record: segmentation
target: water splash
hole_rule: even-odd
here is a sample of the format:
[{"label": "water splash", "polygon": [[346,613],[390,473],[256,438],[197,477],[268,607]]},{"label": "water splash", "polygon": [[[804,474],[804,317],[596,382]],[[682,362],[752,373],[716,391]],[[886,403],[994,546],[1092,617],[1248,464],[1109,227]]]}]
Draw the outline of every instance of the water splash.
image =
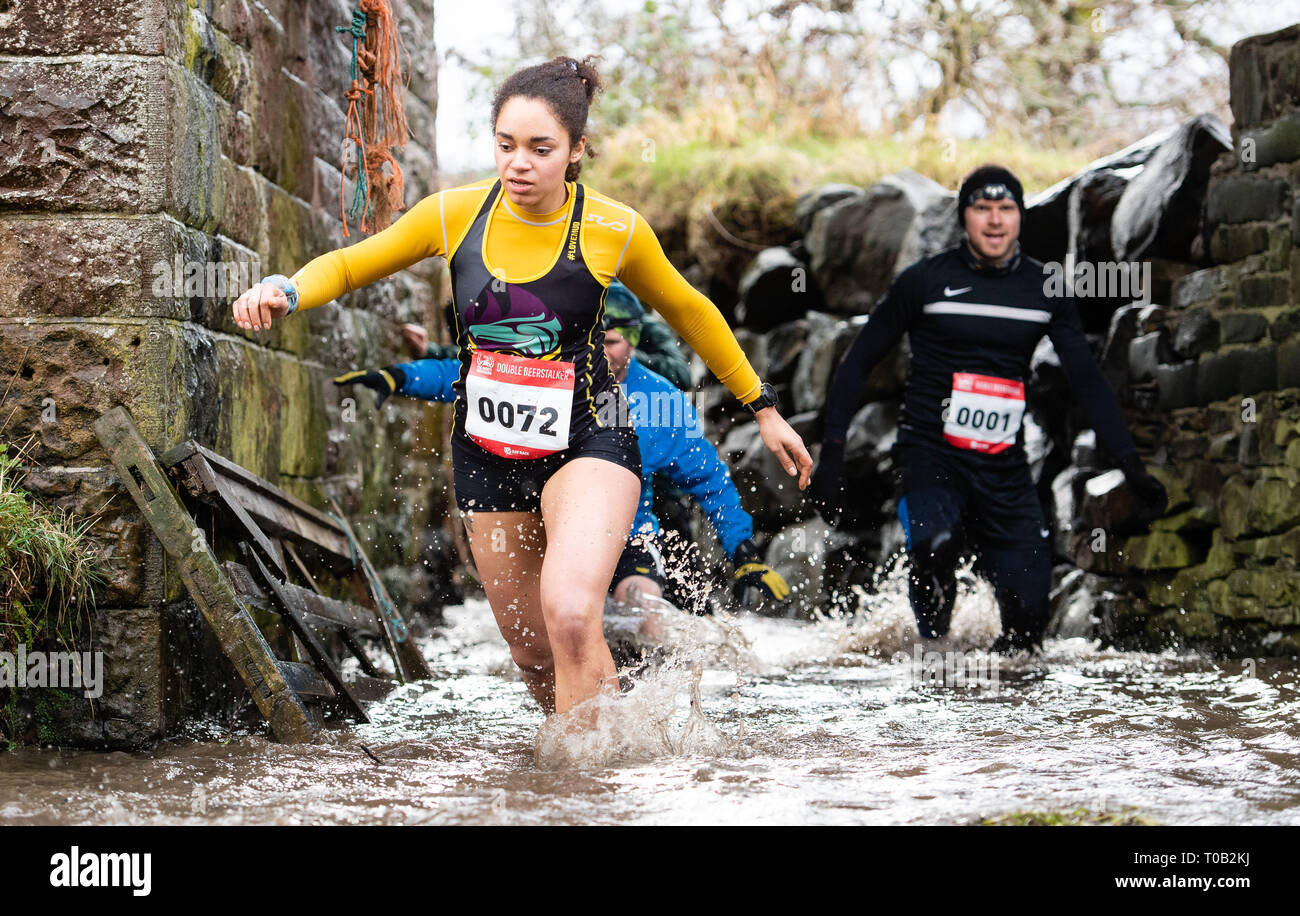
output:
[{"label": "water splash", "polygon": [[534,761],[540,770],[604,768],[616,764],[642,763],[667,757],[726,754],[735,742],[703,713],[700,689],[704,668],[699,664],[687,666],[672,658],[634,681],[630,691],[611,695],[601,694],[566,712],[550,716],[539,730],[534,743]]}]

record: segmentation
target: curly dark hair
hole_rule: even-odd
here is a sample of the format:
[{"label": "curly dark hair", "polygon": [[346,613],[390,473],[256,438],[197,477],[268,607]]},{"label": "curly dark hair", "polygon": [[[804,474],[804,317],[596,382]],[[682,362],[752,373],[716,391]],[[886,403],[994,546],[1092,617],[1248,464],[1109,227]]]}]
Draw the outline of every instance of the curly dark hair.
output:
[{"label": "curly dark hair", "polygon": [[[586,131],[589,109],[597,91],[603,88],[603,82],[596,66],[596,58],[588,57],[581,60],[562,56],[543,63],[518,70],[505,80],[495,93],[492,106],[492,122],[494,130],[500,112],[505,103],[515,96],[542,99],[569,134],[571,146],[576,146]],[[581,172],[582,159],[567,166],[565,174],[566,181],[575,181]],[[589,141],[586,148],[586,155],[594,158],[596,154]]]}]

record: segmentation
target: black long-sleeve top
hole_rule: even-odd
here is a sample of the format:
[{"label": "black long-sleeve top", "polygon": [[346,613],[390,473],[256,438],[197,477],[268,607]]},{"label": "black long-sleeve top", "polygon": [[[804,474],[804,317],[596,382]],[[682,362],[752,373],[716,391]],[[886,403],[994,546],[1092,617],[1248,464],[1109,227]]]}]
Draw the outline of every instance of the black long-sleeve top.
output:
[{"label": "black long-sleeve top", "polygon": [[[1045,333],[1052,341],[1075,397],[1098,434],[1099,442],[1119,463],[1137,451],[1116,398],[1092,356],[1072,297],[1048,295],[1050,275],[1042,263],[1018,254],[1009,265],[994,269],[981,264],[964,244],[913,264],[896,278],[844,358],[835,375],[827,402],[824,441],[843,442],[851,419],[861,404],[866,377],[907,332],[912,353],[899,426],[899,444],[950,449],[943,436],[945,400],[952,394],[954,373],[970,373],[1026,382],[1034,349]],[[1012,447],[984,458],[1000,461],[1024,461],[1023,428]]]}]

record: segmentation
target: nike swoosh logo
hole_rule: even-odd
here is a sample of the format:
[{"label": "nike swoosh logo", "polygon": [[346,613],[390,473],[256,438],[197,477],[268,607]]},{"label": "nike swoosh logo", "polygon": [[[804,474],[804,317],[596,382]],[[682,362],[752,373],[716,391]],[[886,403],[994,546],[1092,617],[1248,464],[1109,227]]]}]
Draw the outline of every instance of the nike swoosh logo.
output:
[{"label": "nike swoosh logo", "polygon": [[945,286],[944,293],[945,297],[950,297],[962,294],[962,293],[970,291],[974,287],[967,287],[959,289],[951,289]]}]

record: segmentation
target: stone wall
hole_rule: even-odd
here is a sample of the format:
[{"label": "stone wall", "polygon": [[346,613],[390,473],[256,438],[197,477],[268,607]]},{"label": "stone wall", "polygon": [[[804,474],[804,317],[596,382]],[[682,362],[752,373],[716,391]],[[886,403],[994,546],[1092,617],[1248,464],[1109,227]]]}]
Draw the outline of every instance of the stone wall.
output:
[{"label": "stone wall", "polygon": [[[255,335],[232,323],[229,304],[249,283],[271,272],[291,273],[313,256],[345,244],[339,214],[339,164],[351,46],[334,28],[350,24],[350,4],[342,0],[141,0],[131,3],[8,0],[0,4],[0,389],[3,440],[18,443],[32,437],[27,489],[83,517],[98,513],[93,531],[108,574],[94,617],[94,646],[106,652],[107,690],[95,709],[69,708],[58,740],[133,747],[158,739],[190,716],[238,706],[238,700],[206,682],[219,669],[200,619],[98,445],[90,425],[103,410],[123,403],[155,452],[190,437],[316,505],[338,496],[399,601],[411,592],[406,563],[419,555],[427,522],[445,516],[445,482],[428,446],[442,424],[439,410],[408,403],[376,412],[368,392],[339,392],[329,379],[345,369],[390,363],[399,353],[402,321],[437,323],[442,265],[430,261]],[[411,62],[406,109],[413,137],[401,154],[408,204],[435,190],[434,120],[436,88],[432,0],[393,0]],[[192,263],[204,274],[204,286],[174,284]],[[356,395],[355,421],[342,409],[343,395]]]},{"label": "stone wall", "polygon": [[[1130,377],[1173,497],[1169,515],[1148,534],[1128,540],[1119,560],[1142,579],[1134,583],[1141,598],[1111,609],[1106,623],[1116,638],[1158,643],[1165,636],[1230,651],[1293,654],[1300,651],[1300,382],[1300,64],[1300,25],[1237,43],[1230,56],[1233,150],[1220,156],[1212,168],[1202,221],[1210,266],[1175,281],[1167,308],[1147,313],[1131,344]],[[1080,565],[1108,565],[1097,553],[1078,551]]]}]

